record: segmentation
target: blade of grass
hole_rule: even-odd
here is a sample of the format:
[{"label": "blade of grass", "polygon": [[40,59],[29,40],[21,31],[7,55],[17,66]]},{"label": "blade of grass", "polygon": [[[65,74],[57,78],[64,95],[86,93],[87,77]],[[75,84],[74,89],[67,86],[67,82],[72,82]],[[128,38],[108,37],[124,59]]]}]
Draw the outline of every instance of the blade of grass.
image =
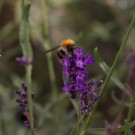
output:
[{"label": "blade of grass", "polygon": [[[50,49],[51,45],[50,47],[49,32],[48,17],[47,4],[46,0],[41,0],[42,8],[43,22],[44,20],[43,27],[43,36],[42,34],[43,38],[43,46],[45,50],[50,50],[51,48]],[[48,53],[47,55],[47,59],[48,65],[49,73],[51,84],[52,93],[54,98],[57,98],[57,94],[58,96],[57,92],[56,79],[55,72],[54,68],[53,61],[52,53]]]},{"label": "blade of grass", "polygon": [[[107,85],[109,81],[116,66],[117,65],[121,55],[127,43],[129,36],[130,35],[133,28],[133,26],[135,22],[135,14],[134,14],[131,22],[127,32],[123,41],[117,54],[114,61],[112,66],[103,85],[102,89],[99,94],[101,97],[103,95],[106,89]],[[83,130],[86,130],[88,127],[92,119],[93,115],[95,112],[96,108],[98,104],[99,103],[97,103],[94,108],[91,114],[91,116],[90,114],[87,120],[85,126],[84,124],[84,129]],[[82,131],[82,135],[84,135],[83,131]]]},{"label": "blade of grass", "polygon": [[[107,76],[110,70],[110,68],[108,66],[103,60],[99,52],[97,46],[94,50],[94,54],[95,60],[98,65],[103,71]],[[115,84],[115,85],[119,87],[121,91],[122,90],[123,92],[124,88],[124,85],[123,84],[118,78],[114,72],[111,77],[111,79]]]},{"label": "blade of grass", "polygon": [[[131,96],[130,101],[130,105],[127,116],[127,123],[129,123],[132,119],[132,117],[134,113],[134,109],[135,95],[135,91]],[[124,135],[125,135],[129,134],[125,131]]]},{"label": "blade of grass", "polygon": [[[105,134],[104,133],[106,129],[107,128],[89,128],[85,131],[83,132],[86,133],[92,133],[99,134],[97,133],[101,134]],[[117,128],[118,133],[119,132],[121,132],[125,131],[126,126],[130,129],[131,128],[135,126],[135,120],[131,122],[126,125],[122,126]]]}]

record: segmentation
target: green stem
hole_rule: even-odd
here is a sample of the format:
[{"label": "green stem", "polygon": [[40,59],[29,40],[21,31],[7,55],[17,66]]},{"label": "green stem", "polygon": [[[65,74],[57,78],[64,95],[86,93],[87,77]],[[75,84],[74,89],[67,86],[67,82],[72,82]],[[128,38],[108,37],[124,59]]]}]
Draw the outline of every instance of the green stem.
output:
[{"label": "green stem", "polygon": [[[48,17],[48,13],[46,0],[41,0],[42,7],[43,21],[44,19],[43,30],[43,34],[44,40],[43,45],[46,51],[47,50],[51,49],[50,46],[49,36],[49,32]],[[57,92],[56,79],[54,67],[53,62],[53,58],[51,53],[49,53],[47,54],[47,58],[49,73],[50,79],[52,86],[51,84],[52,93],[54,97],[57,97]]]},{"label": "green stem", "polygon": [[56,78],[54,69],[53,58],[52,60],[52,55],[50,52],[48,55],[47,53],[47,58],[49,73],[50,79],[52,86],[51,84],[52,93],[54,98],[57,97],[58,94],[57,93]]},{"label": "green stem", "polygon": [[131,120],[133,113],[133,108],[135,100],[135,91],[130,101],[130,106],[128,114],[127,120],[128,124]]},{"label": "green stem", "polygon": [[[78,118],[78,122],[81,118],[81,113],[80,102],[78,98],[78,111],[79,109]],[[79,122],[78,127],[78,135],[80,135],[80,130],[81,124],[80,126],[81,122]]]},{"label": "green stem", "polygon": [[[134,15],[131,22],[127,32],[123,41],[120,48],[114,61],[110,71],[105,81],[101,91],[100,90],[99,96],[100,94],[101,98],[106,89],[107,85],[114,70],[116,66],[117,65],[121,55],[122,55],[122,53],[127,43],[129,36],[131,33],[133,26],[135,22],[135,13]],[[91,114],[90,116],[89,114],[89,116],[84,127],[84,129],[85,131],[88,127],[92,119],[93,115],[95,112],[96,108],[98,104],[97,102]]]},{"label": "green stem", "polygon": [[46,38],[44,39],[49,39],[49,31],[48,18],[48,11],[47,4],[46,0],[41,0],[42,7],[43,21],[44,21],[43,24],[43,34],[45,35],[42,35]]},{"label": "green stem", "polygon": [[34,135],[34,126],[33,122],[34,124],[33,115],[33,105],[31,95],[31,76],[32,66],[30,65],[28,65],[25,67],[26,71],[26,81],[28,89],[27,92],[28,106],[30,117],[30,123],[31,135]]},{"label": "green stem", "polygon": [[130,101],[130,107],[128,112],[127,121],[128,122],[130,122],[132,117],[133,111],[133,101],[134,103],[133,96]]},{"label": "green stem", "polygon": [[23,56],[26,57],[28,63],[25,67],[26,73],[26,84],[28,88],[27,92],[28,106],[29,113],[30,117],[30,129],[31,135],[34,135],[34,126],[33,121],[34,123],[33,118],[33,107],[31,95],[31,78],[32,70],[32,66],[29,62],[33,57],[33,55],[31,45],[29,39],[29,20],[28,22],[29,15],[30,5],[31,5],[29,1],[22,0],[22,17],[20,27],[20,43],[22,48]]},{"label": "green stem", "polygon": [[[133,104],[135,100],[135,92],[134,94],[131,98],[130,102],[130,106],[128,112],[127,118],[126,122],[127,124],[131,121],[134,110],[133,109],[134,104]],[[128,133],[126,129],[124,135],[127,135]]]}]

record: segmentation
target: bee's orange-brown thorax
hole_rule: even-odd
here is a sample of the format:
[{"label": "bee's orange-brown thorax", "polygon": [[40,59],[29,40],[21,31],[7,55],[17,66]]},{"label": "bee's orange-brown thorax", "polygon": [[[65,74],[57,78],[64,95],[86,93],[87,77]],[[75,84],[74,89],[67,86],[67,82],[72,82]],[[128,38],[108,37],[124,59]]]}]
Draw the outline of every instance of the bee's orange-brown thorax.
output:
[{"label": "bee's orange-brown thorax", "polygon": [[73,40],[69,39],[65,40],[64,39],[61,43],[62,48],[63,47],[66,47],[70,45],[75,45],[75,42]]}]

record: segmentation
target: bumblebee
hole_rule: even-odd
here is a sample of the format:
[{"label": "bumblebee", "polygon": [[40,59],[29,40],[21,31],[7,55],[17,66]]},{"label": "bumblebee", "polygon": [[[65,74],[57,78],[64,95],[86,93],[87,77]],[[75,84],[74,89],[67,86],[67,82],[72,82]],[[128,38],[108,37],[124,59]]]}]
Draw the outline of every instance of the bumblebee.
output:
[{"label": "bumblebee", "polygon": [[56,49],[58,49],[57,54],[57,55],[60,60],[64,58],[64,57],[68,55],[68,56],[72,56],[74,50],[76,47],[77,49],[76,44],[73,40],[69,39],[65,39],[67,40],[63,40],[60,45],[61,46],[58,46],[47,51],[45,52],[47,53],[52,51]]}]

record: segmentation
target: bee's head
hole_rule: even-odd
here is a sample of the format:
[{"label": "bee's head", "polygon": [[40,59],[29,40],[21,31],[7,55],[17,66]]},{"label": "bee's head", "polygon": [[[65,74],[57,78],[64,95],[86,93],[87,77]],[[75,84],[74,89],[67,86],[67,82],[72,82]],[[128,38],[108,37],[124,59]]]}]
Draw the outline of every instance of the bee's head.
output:
[{"label": "bee's head", "polygon": [[75,45],[75,42],[74,41],[70,39],[65,39],[67,40],[63,40],[61,43],[61,46],[63,47],[72,46],[70,45]]}]

